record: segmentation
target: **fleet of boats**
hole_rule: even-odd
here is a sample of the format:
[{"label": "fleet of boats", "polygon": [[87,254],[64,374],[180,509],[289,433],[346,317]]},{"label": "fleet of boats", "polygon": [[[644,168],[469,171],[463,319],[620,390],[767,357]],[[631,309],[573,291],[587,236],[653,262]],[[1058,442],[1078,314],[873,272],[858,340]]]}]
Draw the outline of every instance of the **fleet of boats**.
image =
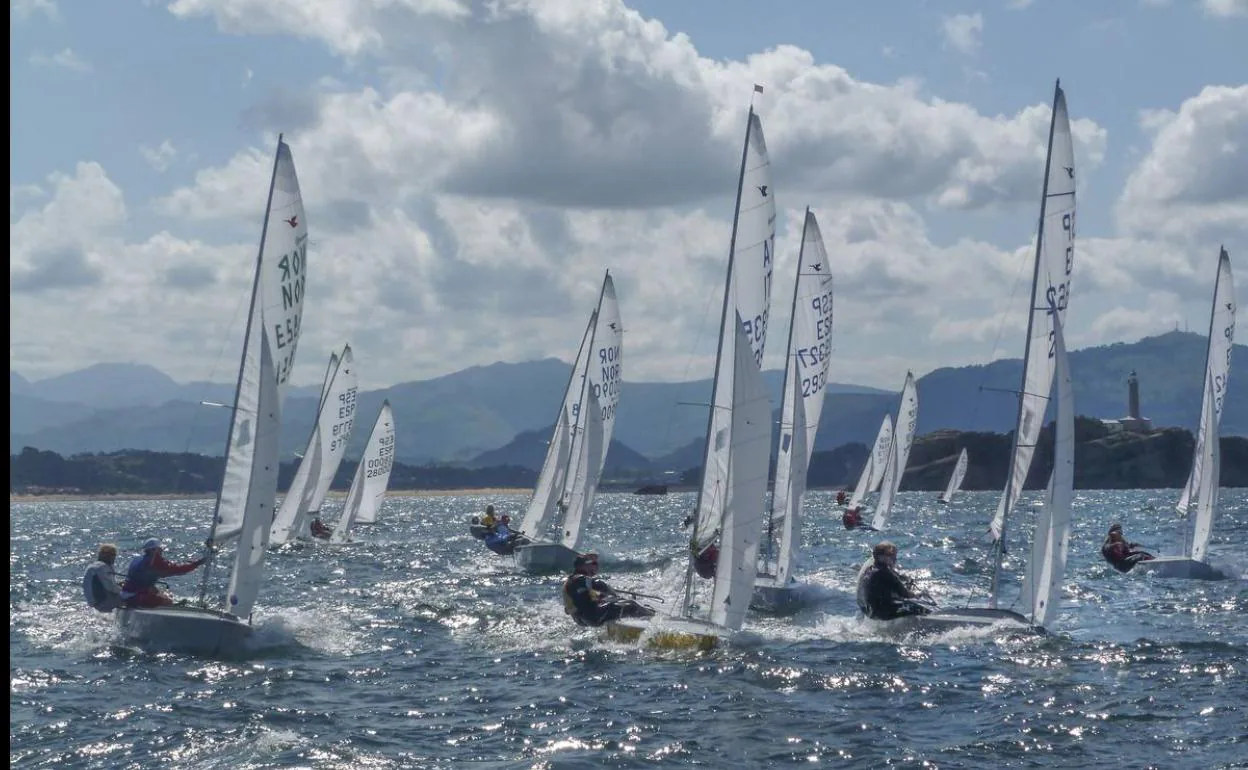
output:
[{"label": "fleet of boats", "polygon": [[[821,417],[832,357],[833,269],[814,212],[806,209],[793,285],[776,442],[771,404],[761,369],[769,328],[775,251],[776,203],[762,121],[751,103],[747,116],[726,269],[700,482],[686,525],[691,531],[680,575],[663,592],[677,599],[651,616],[607,620],[602,633],[615,642],[681,649],[709,649],[742,630],[748,609],[781,615],[799,609],[812,595],[799,580],[806,477]],[[377,415],[338,520],[331,529],[319,515],[353,432],[358,381],[350,345],[331,355],[311,435],[288,493],[276,506],[281,399],[299,343],[307,265],[307,226],[290,148],[279,138],[258,254],[225,456],[226,469],[209,527],[198,602],[161,607],[118,609],[115,616],[126,640],[211,653],[241,645],[251,632],[250,617],[262,591],[265,550],[301,541],[347,542],[354,527],[377,520],[396,451],[393,413],[387,400]],[[1074,486],[1074,407],[1065,327],[1074,265],[1076,174],[1069,115],[1060,81],[1054,90],[1016,420],[1007,480],[988,530],[995,548],[985,604],[928,608],[923,612],[869,623],[900,633],[932,633],[951,628],[997,626],[1012,631],[1043,634],[1057,621],[1072,525]],[[616,288],[606,273],[558,407],[541,471],[520,523],[472,520],[470,530],[486,547],[530,573],[570,572],[592,536],[590,512],[608,454],[621,392],[623,327]],[[1218,437],[1233,343],[1235,306],[1230,257],[1222,248],[1217,264],[1199,430],[1189,479],[1176,506],[1181,522],[1176,554],[1139,562],[1140,570],[1165,578],[1230,578],[1207,560],[1218,492]],[[886,531],[918,426],[918,387],[908,371],[894,416],[886,414],[846,508],[859,511],[874,494],[872,529]],[[1006,539],[1048,415],[1053,418],[1053,468],[1043,500],[1029,512],[1035,519],[1017,590],[1003,568]],[[971,459],[962,447],[939,503],[951,504],[963,484]],[[228,589],[220,602],[207,600],[212,571],[219,563],[230,570]],[[766,492],[774,456],[775,480],[770,501]]]}]

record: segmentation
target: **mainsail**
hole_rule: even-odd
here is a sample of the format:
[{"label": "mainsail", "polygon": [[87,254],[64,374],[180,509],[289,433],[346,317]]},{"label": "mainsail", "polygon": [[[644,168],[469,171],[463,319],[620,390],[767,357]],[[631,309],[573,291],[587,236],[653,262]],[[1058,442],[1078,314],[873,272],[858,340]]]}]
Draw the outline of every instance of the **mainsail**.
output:
[{"label": "mainsail", "polygon": [[917,427],[918,396],[915,380],[911,372],[907,372],[897,413],[891,448],[886,462],[879,500],[876,505],[872,523],[873,527],[878,530],[885,528],[896,495],[900,487]]},{"label": "mainsail", "polygon": [[886,414],[883,419],[877,436],[849,503],[848,508],[858,507],[868,495],[877,490],[882,482],[892,450],[893,424],[891,415]]},{"label": "mainsail", "polygon": [[358,465],[345,501],[342,513],[330,541],[340,543],[345,541],[354,523],[374,523],[384,498],[394,462],[395,432],[393,413],[390,403],[387,399],[383,404],[373,426],[363,455]]},{"label": "mainsail", "polygon": [[1211,534],[1219,485],[1218,464],[1220,424],[1228,382],[1233,343],[1236,310],[1232,272],[1228,253],[1223,247],[1220,251],[1214,291],[1205,371],[1201,414],[1191,472],[1176,507],[1186,522],[1192,522],[1192,536],[1189,553],[1192,560],[1203,561]]},{"label": "mainsail", "polygon": [[1012,456],[1005,488],[990,526],[996,544],[989,605],[996,608],[1006,520],[1016,503],[1029,471],[1050,398],[1056,367],[1058,325],[1064,325],[1074,259],[1075,217],[1075,174],[1072,139],[1065,97],[1059,82],[1055,89],[1036,248],[1023,373]]},{"label": "mainsail", "polygon": [[775,530],[780,530],[775,577],[784,582],[791,576],[800,542],[801,515],[808,467],[821,414],[831,356],[832,305],[832,282],[826,252],[815,215],[807,208],[795,282],[780,421],[780,439],[777,449],[776,472],[764,565],[771,561]]},{"label": "mainsail", "polygon": [[950,502],[956,492],[960,490],[968,468],[968,456],[966,448],[963,448],[959,455],[945,492],[941,495],[939,499],[946,503]]}]

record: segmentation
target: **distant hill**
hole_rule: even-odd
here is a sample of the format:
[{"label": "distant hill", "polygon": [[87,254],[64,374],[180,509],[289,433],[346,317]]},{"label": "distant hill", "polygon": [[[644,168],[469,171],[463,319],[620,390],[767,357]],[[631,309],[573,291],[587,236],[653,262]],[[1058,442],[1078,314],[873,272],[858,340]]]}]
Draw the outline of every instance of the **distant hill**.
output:
[{"label": "distant hill", "polygon": [[[481,468],[508,465],[540,471],[546,455],[553,430],[552,425],[538,430],[522,432],[505,446],[482,453],[463,465],[472,468]],[[644,475],[651,471],[653,462],[614,438],[609,447],[603,474],[604,478]]]},{"label": "distant hill", "polygon": [[[135,449],[221,453],[229,411],[198,405],[201,399],[227,402],[232,396],[232,385],[198,383],[179,385],[151,367],[122,364],[91,367],[81,372],[32,383],[11,371],[11,452],[31,446],[67,454]],[[358,404],[360,425],[371,425],[383,399],[389,397],[395,412],[397,457],[406,462],[472,463],[485,452],[504,448],[525,431],[542,431],[550,425],[569,374],[569,365],[555,359],[474,367],[437,378],[399,384],[385,390],[361,393]],[[1134,369],[1139,375],[1143,411],[1156,425],[1193,429],[1198,418],[1206,339],[1200,334],[1172,332],[1143,340],[1084,349],[1070,354],[1077,412],[1102,418],[1122,417],[1126,410],[1126,377]],[[614,439],[652,461],[655,472],[685,468],[701,463],[701,439],[705,432],[711,380],[680,383],[625,382]],[[943,429],[1006,432],[1014,428],[1016,396],[992,389],[1017,390],[1022,361],[1008,358],[983,366],[938,369],[918,379],[920,435]],[[815,450],[828,450],[850,443],[871,443],[884,414],[896,411],[898,394],[853,385],[830,384]],[[284,405],[282,447],[285,458],[304,448],[314,416],[319,385],[293,389]],[[1222,435],[1248,435],[1248,348],[1236,344],[1222,425]],[[767,371],[763,374],[778,408],[781,371]],[[358,457],[368,430],[356,430],[347,456]],[[141,398],[149,399],[140,406],[118,406]],[[158,401],[170,392],[175,400]]]}]

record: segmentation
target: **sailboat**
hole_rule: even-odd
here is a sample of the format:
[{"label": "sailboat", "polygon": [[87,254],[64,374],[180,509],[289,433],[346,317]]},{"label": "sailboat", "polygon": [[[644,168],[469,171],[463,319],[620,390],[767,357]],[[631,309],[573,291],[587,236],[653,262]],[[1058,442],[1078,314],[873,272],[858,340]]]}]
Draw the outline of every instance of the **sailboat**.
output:
[{"label": "sailboat", "polygon": [[[1073,398],[1064,337],[1064,326],[1074,259],[1075,217],[1075,174],[1072,137],[1065,97],[1059,82],[1055,86],[1032,281],[1022,380],[1007,483],[990,527],[995,542],[988,607],[963,607],[885,622],[906,630],[937,631],[959,626],[987,626],[1002,622],[1042,633],[1056,616],[1071,527],[1071,504],[1073,497]],[[1056,380],[1056,404],[1054,465],[1045,502],[1037,513],[1031,551],[1025,568],[1022,590],[1015,605],[1024,611],[998,607],[1007,519],[1017,502],[1029,471]]]},{"label": "sailboat", "polygon": [[349,532],[354,524],[366,524],[375,522],[385,496],[393,466],[395,445],[395,429],[393,413],[390,403],[387,399],[382,405],[371,431],[364,453],[357,467],[338,522],[334,528],[330,538],[331,542],[342,543],[349,540]]},{"label": "sailboat", "polygon": [[[263,581],[263,564],[274,507],[279,463],[280,389],[289,379],[300,334],[306,279],[307,228],[297,177],[289,147],[279,136],[251,291],[250,303],[225,454],[225,471],[212,514],[198,603],[151,608],[123,608],[116,611],[118,625],[124,641],[205,655],[237,650],[251,634],[251,615]],[[227,593],[220,607],[210,607],[205,597],[219,542],[236,539],[238,544],[232,564]]]},{"label": "sailboat", "polygon": [[1229,378],[1235,321],[1235,304],[1233,278],[1228,252],[1223,247],[1220,251],[1214,291],[1204,381],[1201,415],[1191,471],[1176,508],[1183,521],[1181,556],[1160,556],[1137,564],[1136,568],[1162,577],[1213,580],[1229,579],[1233,576],[1211,566],[1206,559],[1217,505],[1220,464],[1219,430]]},{"label": "sailboat", "polygon": [[758,611],[785,612],[799,607],[803,592],[793,575],[800,548],[801,517],[806,489],[806,476],[819,424],[830,363],[833,299],[832,280],[820,231],[815,215],[807,207],[796,275],[783,392],[774,489],[751,606]]},{"label": "sailboat", "polygon": [[[768,478],[771,431],[770,403],[761,372],[769,311],[775,232],[775,203],[772,195],[770,167],[760,119],[750,105],[742,157],[723,301],[702,474],[683,585],[683,598],[670,614],[646,619],[627,619],[606,623],[607,636],[616,641],[633,642],[645,635],[650,646],[707,649],[741,629],[753,590]],[[695,577],[712,580],[709,601],[695,608]]]},{"label": "sailboat", "polygon": [[908,371],[904,382],[891,440],[880,488],[880,496],[876,504],[871,527],[876,530],[882,530],[886,525],[907,464],[917,426],[918,395],[915,380],[912,373]]},{"label": "sailboat", "polygon": [[960,490],[968,468],[968,456],[966,448],[962,448],[954,467],[950,480],[946,489],[938,499],[938,503],[947,504],[951,502],[954,494]]},{"label": "sailboat", "polygon": [[879,490],[892,452],[894,427],[891,415],[885,414],[871,451],[867,457],[864,467],[846,508],[851,510],[860,507],[867,496]]},{"label": "sailboat", "polygon": [[[611,440],[620,393],[622,350],[622,324],[614,283],[608,270],[603,281],[597,306],[591,314],[563,399],[544,463],[520,529],[530,542],[515,547],[514,553],[517,565],[529,572],[571,571],[581,543],[584,523],[592,504]],[[546,540],[548,527],[558,521],[560,534],[558,541]]]},{"label": "sailboat", "polygon": [[314,535],[311,528],[312,519],[319,518],[319,512],[339,467],[352,432],[358,385],[358,379],[350,345],[345,345],[341,354],[331,355],[316,415],[306,448],[297,471],[272,523],[269,546],[281,546],[295,539],[310,540]]}]

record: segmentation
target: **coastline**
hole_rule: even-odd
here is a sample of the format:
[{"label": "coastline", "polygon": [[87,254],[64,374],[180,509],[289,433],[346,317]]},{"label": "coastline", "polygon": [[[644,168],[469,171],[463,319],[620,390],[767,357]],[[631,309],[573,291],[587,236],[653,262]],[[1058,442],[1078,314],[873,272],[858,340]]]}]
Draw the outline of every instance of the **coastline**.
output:
[{"label": "coastline", "polygon": [[[108,501],[115,502],[161,500],[215,500],[215,493],[189,494],[129,494],[123,493],[109,494],[19,494],[10,493],[10,503],[57,502],[89,502]],[[531,494],[531,488],[488,487],[490,488],[411,490],[389,490],[386,497],[434,497]],[[332,490],[328,493],[327,498],[344,499],[347,491]],[[284,495],[279,494],[279,500]]]}]

